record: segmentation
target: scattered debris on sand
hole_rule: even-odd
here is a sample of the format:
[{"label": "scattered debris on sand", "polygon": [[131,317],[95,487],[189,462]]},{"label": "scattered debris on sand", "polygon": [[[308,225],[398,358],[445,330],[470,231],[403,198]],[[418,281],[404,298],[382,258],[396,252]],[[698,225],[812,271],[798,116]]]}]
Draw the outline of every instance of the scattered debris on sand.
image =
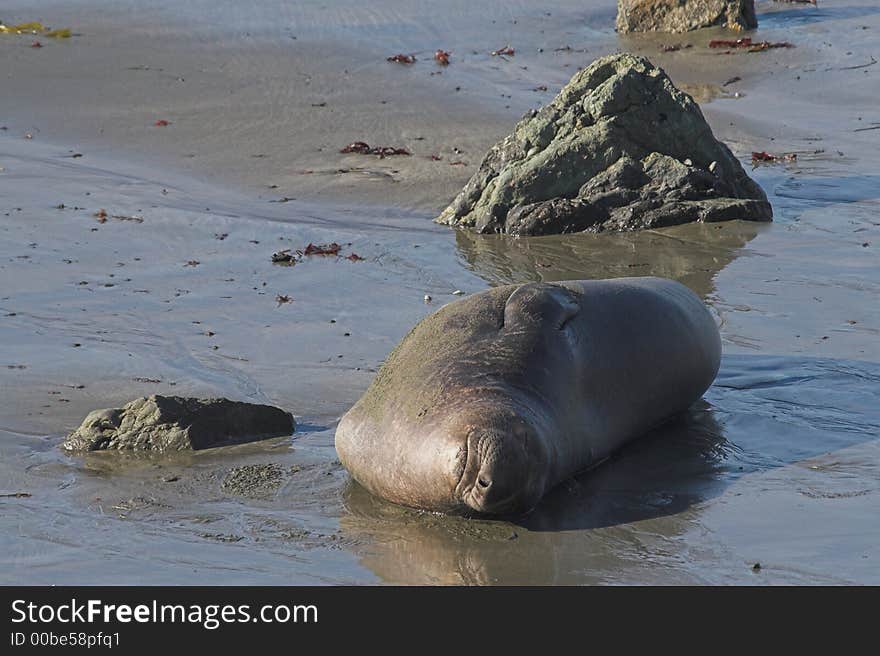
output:
[{"label": "scattered debris on sand", "polygon": [[875,57],[871,56],[870,61],[865,63],[856,65],[841,67],[837,69],[842,71],[847,70],[858,70],[870,67],[875,65],[879,62]]},{"label": "scattered debris on sand", "polygon": [[133,400],[121,408],[113,408],[93,411],[84,420],[78,429],[68,435],[62,445],[63,449],[70,451],[119,450],[163,452],[204,449],[289,435],[295,431],[295,423],[290,413],[272,406],[233,401],[221,398],[205,399],[170,396],[151,395]]},{"label": "scattered debris on sand", "polygon": [[764,41],[756,42],[747,37],[734,40],[729,40],[721,39],[711,40],[708,45],[710,49],[717,49],[724,48],[729,50],[744,49],[752,53],[781,48],[793,48],[795,46],[789,42],[772,42]]},{"label": "scattered debris on sand", "polygon": [[474,228],[479,232],[524,235],[554,234],[587,231],[630,231],[699,221],[712,222],[734,219],[765,221],[772,219],[772,210],[762,189],[747,174],[733,152],[715,138],[694,99],[674,86],[666,74],[643,57],[625,53],[601,58],[575,75],[548,106],[526,113],[510,135],[492,147],[469,182],[437,219],[439,223]]},{"label": "scattered debris on sand", "polygon": [[401,54],[397,54],[386,58],[387,61],[395,63],[404,64],[413,64],[416,62],[416,58],[412,55]]},{"label": "scattered debris on sand", "polygon": [[618,0],[618,11],[616,21],[616,29],[618,33],[641,32],[655,32],[680,33],[702,28],[717,26],[739,31],[756,28],[758,24],[753,0]]},{"label": "scattered debris on sand", "polygon": [[760,152],[752,152],[751,156],[751,160],[754,165],[765,163],[791,162],[797,160],[797,153],[792,153],[777,155],[762,151]]},{"label": "scattered debris on sand", "polygon": [[[386,58],[386,60],[390,62],[409,65],[414,64],[417,60],[415,56],[400,53]],[[450,64],[449,60],[451,53],[442,49],[439,49],[434,52],[433,58],[437,63],[446,66]]]},{"label": "scattered debris on sand", "polygon": [[291,249],[286,249],[272,254],[271,259],[272,263],[288,266],[292,266],[296,264],[297,260],[296,255],[291,252]]},{"label": "scattered debris on sand", "polygon": [[369,155],[377,155],[381,157],[401,155],[408,156],[412,154],[404,148],[400,148],[385,146],[378,146],[374,147],[362,141],[356,141],[341,149],[339,153],[348,154],[353,153]]},{"label": "scattered debris on sand", "polygon": [[[344,245],[334,242],[321,244],[310,243],[303,249],[299,249],[295,251],[291,249],[285,249],[272,254],[271,259],[272,263],[287,266],[293,266],[299,262],[305,257],[314,256],[340,256]],[[354,252],[343,258],[352,261],[361,261],[365,259]],[[350,242],[344,246],[351,246]]]},{"label": "scattered debris on sand", "polygon": [[306,256],[317,255],[325,256],[332,255],[338,255],[342,247],[337,242],[333,242],[328,244],[317,244],[309,243],[304,250],[301,251],[301,254]]},{"label": "scattered debris on sand", "polygon": [[[140,216],[134,215],[115,214],[111,215],[106,210],[102,208],[92,214],[100,224],[106,223],[108,218],[112,218],[121,221],[128,221],[138,223],[144,223],[144,218]],[[62,204],[56,207],[56,209],[63,209],[66,207]],[[75,209],[83,209],[81,208],[72,208]]]},{"label": "scattered debris on sand", "polygon": [[515,51],[510,45],[506,45],[505,47],[492,51],[491,54],[493,56],[515,56]]}]

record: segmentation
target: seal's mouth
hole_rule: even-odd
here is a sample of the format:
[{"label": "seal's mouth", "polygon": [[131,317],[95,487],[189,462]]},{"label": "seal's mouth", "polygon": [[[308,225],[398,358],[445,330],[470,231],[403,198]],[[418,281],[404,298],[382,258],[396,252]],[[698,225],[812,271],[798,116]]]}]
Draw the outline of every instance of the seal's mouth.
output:
[{"label": "seal's mouth", "polygon": [[480,486],[474,486],[469,494],[464,500],[467,506],[472,510],[480,514],[491,515],[503,515],[518,514],[527,512],[528,508],[524,508],[517,504],[517,495],[513,493],[502,499],[492,499],[488,501],[485,494],[480,493]]}]

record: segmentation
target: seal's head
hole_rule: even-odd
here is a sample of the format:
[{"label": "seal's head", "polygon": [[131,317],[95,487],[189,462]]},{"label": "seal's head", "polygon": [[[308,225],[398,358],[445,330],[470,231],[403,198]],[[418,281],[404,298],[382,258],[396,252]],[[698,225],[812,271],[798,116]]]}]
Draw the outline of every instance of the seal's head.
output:
[{"label": "seal's head", "polygon": [[470,510],[480,514],[499,515],[523,514],[533,509],[545,492],[548,470],[548,453],[544,442],[531,422],[516,414],[496,412],[473,416],[463,428],[467,431],[466,452],[461,460],[463,464],[462,473],[455,490],[455,497]]}]

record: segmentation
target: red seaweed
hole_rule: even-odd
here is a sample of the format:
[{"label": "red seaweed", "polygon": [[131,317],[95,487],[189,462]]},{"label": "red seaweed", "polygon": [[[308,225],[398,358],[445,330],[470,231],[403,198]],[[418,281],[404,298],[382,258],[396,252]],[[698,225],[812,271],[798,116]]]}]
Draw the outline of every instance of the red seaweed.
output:
[{"label": "red seaweed", "polygon": [[322,244],[316,245],[310,242],[302,252],[302,254],[306,256],[317,255],[327,256],[328,255],[338,255],[341,247],[338,243],[334,242],[328,244]]},{"label": "red seaweed", "polygon": [[509,45],[504,47],[491,52],[491,56],[515,56],[515,50]]},{"label": "red seaweed", "polygon": [[386,58],[387,61],[395,63],[406,64],[415,64],[416,58],[412,55],[401,54],[397,54]]},{"label": "red seaweed", "polygon": [[759,152],[752,152],[752,164],[765,163],[773,163],[783,161],[796,161],[797,157],[796,153],[792,153],[781,155],[774,155],[764,151]]}]

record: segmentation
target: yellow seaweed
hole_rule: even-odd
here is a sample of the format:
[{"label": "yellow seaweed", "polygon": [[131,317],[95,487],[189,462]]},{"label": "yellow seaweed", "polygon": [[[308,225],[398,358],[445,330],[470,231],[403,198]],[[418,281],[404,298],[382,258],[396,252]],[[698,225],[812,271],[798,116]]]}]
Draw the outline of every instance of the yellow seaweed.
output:
[{"label": "yellow seaweed", "polygon": [[5,33],[23,34],[24,33],[40,33],[46,31],[46,29],[40,22],[30,22],[12,26],[0,25],[0,32]]},{"label": "yellow seaweed", "polygon": [[51,30],[39,22],[35,21],[9,26],[0,23],[0,34],[6,33],[11,34],[36,34],[51,38],[70,38],[72,35],[70,28],[64,28]]}]

